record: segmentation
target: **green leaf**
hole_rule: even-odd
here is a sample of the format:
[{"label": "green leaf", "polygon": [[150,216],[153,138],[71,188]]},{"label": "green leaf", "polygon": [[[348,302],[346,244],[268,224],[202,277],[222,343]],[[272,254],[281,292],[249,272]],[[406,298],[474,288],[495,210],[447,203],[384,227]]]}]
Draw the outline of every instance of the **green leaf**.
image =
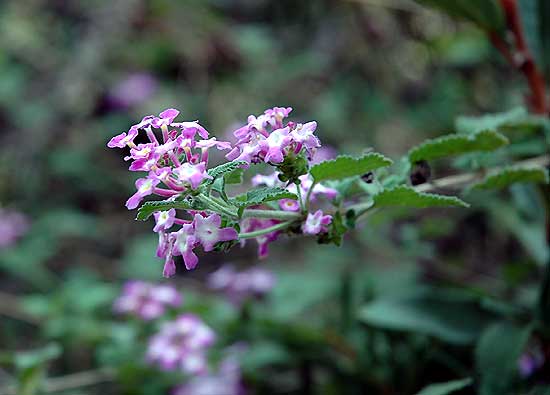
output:
[{"label": "green leaf", "polygon": [[355,176],[360,176],[370,171],[383,167],[389,166],[393,163],[392,160],[378,153],[369,153],[358,158],[354,158],[346,155],[339,156],[332,160],[325,161],[313,166],[310,170],[310,172],[316,183],[328,180],[337,180]]},{"label": "green leaf", "polygon": [[51,343],[42,348],[29,351],[20,352],[15,355],[15,364],[18,369],[24,369],[32,367],[43,364],[49,361],[58,357],[61,353],[61,348],[59,344],[55,343]]},{"label": "green leaf", "polygon": [[204,181],[204,185],[209,185],[217,178],[228,173],[234,172],[236,170],[247,164],[247,162],[243,161],[231,161],[233,162],[228,162],[215,167],[208,170],[207,173],[214,179],[209,179]]},{"label": "green leaf", "polygon": [[499,5],[497,0],[416,0],[420,3],[440,10],[454,17],[465,19],[474,23],[484,30],[493,31],[504,31],[504,18],[503,13]]},{"label": "green leaf", "polygon": [[160,211],[164,211],[168,210],[172,208],[179,209],[185,209],[185,210],[194,208],[192,204],[186,201],[180,200],[165,200],[161,201],[150,201],[143,204],[139,209],[136,218],[136,220],[146,221],[154,212]]},{"label": "green leaf", "polygon": [[477,371],[481,376],[480,394],[484,395],[503,394],[507,393],[514,379],[517,378],[517,362],[529,339],[532,329],[530,325],[524,327],[520,327],[508,322],[500,322],[491,326],[484,331],[477,344],[475,354]]},{"label": "green leaf", "polygon": [[297,195],[279,187],[261,187],[263,188],[254,189],[244,194],[239,195],[229,200],[237,207],[246,207],[255,205],[259,205],[266,202],[279,200],[287,198],[297,200],[298,196]]},{"label": "green leaf", "polygon": [[398,294],[389,294],[379,298],[361,308],[359,312],[359,318],[364,322],[375,327],[426,334],[433,336],[450,343],[467,344],[475,341],[485,326],[493,319],[493,315],[482,310],[479,306],[477,300],[469,295],[434,290],[427,288],[420,288]]},{"label": "green leaf", "polygon": [[449,196],[418,192],[413,187],[402,185],[390,189],[386,189],[374,196],[374,200],[375,206],[380,207],[398,206],[422,208],[433,207],[461,207],[468,208],[469,204],[458,198],[453,196]]},{"label": "green leaf", "polygon": [[420,391],[417,395],[446,395],[462,389],[466,387],[471,385],[473,380],[470,378],[464,378],[466,379],[455,380],[443,383],[438,383],[429,385]]},{"label": "green leaf", "polygon": [[495,131],[486,130],[470,135],[451,134],[428,140],[410,150],[408,156],[411,164],[421,160],[430,160],[473,152],[480,151],[492,151],[508,144],[509,142],[507,138]]},{"label": "green leaf", "polygon": [[494,172],[485,177],[485,179],[476,184],[471,187],[473,189],[500,189],[508,186],[512,184],[520,182],[545,183],[549,183],[549,178],[547,170],[543,168],[528,168],[517,166],[510,166]]},{"label": "green leaf", "polygon": [[529,114],[525,108],[521,107],[516,107],[506,112],[491,114],[487,114],[480,116],[460,116],[455,119],[455,129],[458,134],[474,134],[486,130],[490,130],[510,135],[524,135],[538,132],[543,128],[548,127],[548,121],[545,117]]},{"label": "green leaf", "polygon": [[238,168],[224,175],[224,179],[226,184],[241,184],[243,181],[243,177],[244,171],[242,168]]}]

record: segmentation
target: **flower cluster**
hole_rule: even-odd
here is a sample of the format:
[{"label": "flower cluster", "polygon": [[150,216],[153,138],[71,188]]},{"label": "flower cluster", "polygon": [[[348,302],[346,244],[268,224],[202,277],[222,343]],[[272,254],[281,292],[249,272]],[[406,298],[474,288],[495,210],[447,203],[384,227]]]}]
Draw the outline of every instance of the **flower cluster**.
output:
[{"label": "flower cluster", "polygon": [[276,107],[267,110],[259,116],[249,115],[247,124],[236,130],[233,134],[238,139],[234,147],[225,157],[229,160],[240,160],[250,163],[264,163],[278,164],[282,162],[288,153],[299,154],[304,149],[308,157],[312,158],[317,148],[321,146],[320,141],[314,133],[318,124],[314,121],[303,124],[291,122],[283,123],[293,109],[289,107]]},{"label": "flower cluster", "polygon": [[0,249],[8,247],[12,245],[22,236],[26,233],[29,227],[29,223],[26,216],[19,212],[12,210],[4,209],[0,208]]},{"label": "flower cluster", "polygon": [[193,377],[185,384],[180,386],[174,391],[174,395],[244,395],[244,389],[241,380],[241,372],[239,364],[235,356],[231,355],[224,358],[220,364],[217,372]]},{"label": "flower cluster", "polygon": [[[208,131],[196,121],[175,122],[180,111],[173,109],[164,110],[157,116],[149,115],[126,131],[112,138],[106,145],[111,148],[127,148],[130,154],[124,158],[130,162],[129,171],[146,173],[135,182],[136,192],[125,202],[128,209],[136,209],[147,196],[156,195],[165,199],[160,210],[152,209],[156,222],[153,229],[159,236],[157,256],[165,261],[163,273],[166,278],[176,273],[174,257],[181,256],[188,270],[195,268],[198,262],[196,248],[201,246],[206,253],[222,247],[221,243],[241,239],[241,245],[245,245],[245,239],[254,238],[258,244],[258,254],[260,258],[267,256],[269,243],[273,241],[293,223],[293,232],[316,235],[327,231],[332,218],[318,211],[314,214],[308,213],[309,203],[316,201],[320,195],[331,201],[336,197],[338,191],[317,183],[307,173],[307,159],[311,160],[321,144],[314,133],[317,126],[315,120],[304,124],[285,121],[292,109],[288,107],[275,107],[258,116],[250,115],[247,124],[233,133],[237,140],[234,144],[210,138]],[[225,183],[216,183],[215,177],[224,177],[225,173],[250,164],[264,162],[276,167],[278,171],[270,175],[257,175],[252,178],[252,186],[266,186],[276,190],[285,189],[290,193],[270,204],[250,204],[247,213],[225,194]],[[231,161],[214,169],[208,169],[209,152],[212,148],[229,151],[225,157]],[[177,218],[176,207],[184,210],[186,217]],[[254,210],[264,211],[263,215],[253,215]]]},{"label": "flower cluster", "polygon": [[192,314],[184,314],[179,316],[176,320],[164,323],[159,332],[150,339],[147,351],[146,357],[149,363],[157,365],[161,369],[167,371],[180,371],[191,374],[206,374],[208,365],[206,353],[213,344],[216,337],[212,329],[205,324],[200,318]]},{"label": "flower cluster", "polygon": [[[209,149],[215,147],[220,150],[231,149],[231,144],[227,142],[217,141],[215,137],[209,139],[209,133],[197,121],[183,122],[174,122],[175,118],[179,115],[179,111],[174,109],[166,109],[157,116],[150,115],[143,118],[141,122],[132,126],[129,130],[114,137],[106,144],[110,148],[121,148],[130,147],[130,155],[124,159],[132,162],[128,170],[133,171],[148,172],[147,176],[136,181],[136,193],[129,198],[126,204],[129,210],[136,208],[146,196],[154,194],[164,197],[171,197],[176,196],[189,189],[196,189],[204,179],[211,178],[205,171],[208,163]],[[145,132],[148,142],[135,144],[136,139],[141,131]],[[157,137],[154,130],[160,129],[162,136],[162,143]],[[165,188],[158,187],[163,183]]]},{"label": "flower cluster", "polygon": [[225,264],[216,271],[210,274],[208,281],[210,288],[224,293],[232,303],[239,305],[246,300],[255,297],[262,297],[272,289],[275,284],[275,277],[271,271],[258,267],[253,267],[243,271],[237,271],[231,264]]},{"label": "flower cluster", "polygon": [[181,305],[182,299],[180,294],[174,287],[167,285],[158,285],[142,281],[135,280],[129,281],[124,285],[122,293],[114,304],[114,311],[123,314],[130,314],[138,317],[144,320],[149,320],[157,318],[164,314],[166,307],[177,307]]},{"label": "flower cluster", "polygon": [[[175,274],[176,270],[173,256],[182,256],[186,267],[189,270],[195,268],[198,262],[198,258],[194,251],[197,246],[202,245],[205,252],[212,251],[218,242],[234,240],[238,237],[237,231],[231,227],[221,228],[221,217],[217,214],[206,215],[202,213],[196,213],[192,221],[185,221],[175,218],[176,213],[174,208],[169,210],[155,213],[156,224],[154,230],[159,234],[159,245],[157,251],[157,257],[166,259],[163,274],[166,278]],[[167,232],[176,222],[182,226],[177,232]]]}]

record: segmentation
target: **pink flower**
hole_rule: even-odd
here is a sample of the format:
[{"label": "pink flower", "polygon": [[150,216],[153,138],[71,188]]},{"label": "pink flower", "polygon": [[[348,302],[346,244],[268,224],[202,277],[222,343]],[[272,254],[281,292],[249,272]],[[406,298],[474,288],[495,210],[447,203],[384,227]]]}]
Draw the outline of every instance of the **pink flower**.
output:
[{"label": "pink flower", "polygon": [[283,199],[279,201],[279,206],[282,210],[287,211],[291,211],[295,212],[300,210],[300,205],[298,201],[293,199]]},{"label": "pink flower", "polygon": [[184,314],[179,316],[176,320],[165,323],[161,328],[159,332],[150,339],[146,355],[146,359],[150,363],[158,365],[162,370],[169,371],[180,371],[191,374],[204,374],[207,370],[207,364],[206,353],[215,341],[215,333],[198,317],[192,314]]},{"label": "pink flower", "polygon": [[137,189],[136,193],[130,197],[126,203],[126,207],[130,210],[135,209],[140,203],[144,197],[152,194],[156,185],[158,186],[159,180],[148,178],[142,178],[137,180],[135,184]]},{"label": "pink flower", "polygon": [[332,215],[324,215],[321,210],[317,210],[314,214],[309,213],[305,222],[302,227],[303,233],[313,235],[319,234],[321,232],[327,232],[327,227],[332,221]]},{"label": "pink flower", "polygon": [[0,208],[0,249],[9,247],[13,244],[28,231],[29,225],[27,217],[18,211],[10,210]]},{"label": "pink flower", "polygon": [[186,136],[192,136],[189,138],[194,138],[195,134],[198,133],[200,137],[204,139],[208,139],[209,135],[208,131],[196,121],[192,121],[188,122],[171,123],[171,127],[180,127]]},{"label": "pink flower", "polygon": [[275,108],[264,110],[264,114],[270,118],[268,122],[270,123],[273,128],[277,129],[282,127],[283,123],[283,119],[288,117],[293,108],[290,107],[273,107]]},{"label": "pink flower", "polygon": [[[246,233],[271,227],[279,223],[280,221],[269,219],[247,218],[241,222],[241,231]],[[267,257],[269,252],[269,243],[275,241],[280,233],[280,231],[275,231],[256,237],[255,239],[258,244],[258,258],[263,259]],[[241,241],[241,245],[245,245],[245,240]]]},{"label": "pink flower", "polygon": [[195,145],[199,148],[210,148],[215,147],[219,150],[227,150],[232,148],[231,143],[224,141],[218,141],[215,136],[211,138],[206,140],[199,140]]},{"label": "pink flower", "polygon": [[182,256],[184,260],[185,265],[188,270],[194,269],[198,263],[198,258],[193,249],[198,245],[198,241],[195,235],[195,230],[193,224],[189,224],[181,226],[183,227],[177,232],[171,234],[175,237],[173,248],[173,256]]},{"label": "pink flower", "polygon": [[264,185],[271,187],[279,186],[283,186],[284,184],[283,182],[279,180],[278,175],[279,177],[279,172],[274,172],[273,174],[267,175],[258,174],[252,177],[251,182],[253,186],[257,186]]},{"label": "pink flower", "polygon": [[194,219],[195,233],[197,239],[202,245],[205,252],[212,251],[217,242],[235,240],[239,237],[237,232],[233,227],[220,228],[221,222],[221,217],[217,214],[213,214],[207,217],[204,217],[199,214],[196,214]]},{"label": "pink flower", "polygon": [[319,139],[314,135],[317,125],[318,124],[314,121],[303,124],[297,124],[295,129],[291,132],[291,136],[294,142],[298,143],[299,146],[297,150],[299,152],[302,145],[310,152],[315,148],[317,148],[321,146]]},{"label": "pink flower", "polygon": [[276,163],[281,163],[284,158],[284,150],[291,142],[291,138],[289,135],[291,128],[287,127],[285,128],[276,130],[270,134],[268,138],[259,142],[260,145],[266,152],[264,161],[267,163],[269,162]]},{"label": "pink flower", "polygon": [[128,131],[128,133],[124,132],[116,136],[115,136],[108,142],[107,147],[112,148],[123,148],[130,144],[133,144],[133,140],[137,137],[138,133],[138,129],[137,128],[135,129],[133,128]]},{"label": "pink flower", "polygon": [[142,72],[138,72],[129,75],[115,85],[113,89],[109,93],[108,100],[110,104],[116,107],[128,108],[139,104],[147,100],[154,94],[157,89],[157,80],[150,74]]},{"label": "pink flower", "polygon": [[159,317],[164,314],[166,307],[178,307],[181,303],[181,296],[173,287],[166,285],[156,285],[141,281],[129,281],[124,285],[122,293],[114,304],[114,309],[116,313],[131,314],[137,316],[145,320],[150,320]]},{"label": "pink flower", "polygon": [[151,125],[156,128],[159,128],[163,126],[169,126],[173,121],[179,114],[179,111],[175,109],[166,109],[159,114],[159,117],[156,117],[152,120]]},{"label": "pink flower", "polygon": [[190,163],[186,162],[179,167],[173,170],[176,175],[177,175],[180,181],[190,184],[192,189],[196,189],[201,183],[205,179],[211,179],[212,177],[207,174],[206,169],[206,164],[203,162],[194,165]]},{"label": "pink flower", "polygon": [[153,229],[154,232],[158,232],[162,231],[167,230],[173,225],[175,220],[176,210],[173,208],[167,211],[163,211],[155,212],[154,216],[156,223],[155,227]]}]

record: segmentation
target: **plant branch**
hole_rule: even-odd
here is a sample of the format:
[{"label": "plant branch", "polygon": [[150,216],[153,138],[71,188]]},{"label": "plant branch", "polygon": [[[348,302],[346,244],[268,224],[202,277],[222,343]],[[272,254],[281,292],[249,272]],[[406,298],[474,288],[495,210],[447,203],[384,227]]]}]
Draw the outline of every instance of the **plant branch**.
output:
[{"label": "plant branch", "polygon": [[304,216],[301,214],[296,212],[277,210],[248,209],[243,212],[242,218],[259,218],[270,219],[293,220],[297,220],[302,218]]},{"label": "plant branch", "polygon": [[246,233],[240,233],[238,236],[239,239],[245,239],[258,237],[269,233],[287,228],[288,226],[294,222],[295,221],[286,221],[273,226],[255,231]]}]

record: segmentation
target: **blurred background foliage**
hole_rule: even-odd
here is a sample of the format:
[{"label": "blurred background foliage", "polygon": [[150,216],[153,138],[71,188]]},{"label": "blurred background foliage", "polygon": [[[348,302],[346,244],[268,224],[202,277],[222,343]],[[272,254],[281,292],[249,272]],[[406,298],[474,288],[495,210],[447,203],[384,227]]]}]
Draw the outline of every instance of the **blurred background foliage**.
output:
[{"label": "blurred background foliage", "polygon": [[[162,394],[175,381],[139,364],[145,341],[137,324],[116,320],[110,309],[124,279],[161,280],[161,263],[154,256],[156,240],[151,223],[135,222],[123,204],[133,190],[133,181],[118,153],[106,149],[107,140],[144,116],[172,106],[181,109],[185,119],[198,119],[213,134],[224,138],[247,118],[273,106],[293,106],[295,120],[317,119],[321,141],[341,153],[359,153],[370,146],[396,159],[421,140],[454,131],[456,117],[503,111],[523,104],[524,81],[505,64],[478,27],[407,0],[273,0],[87,0],[8,0],[0,3],[0,201],[2,209],[22,211],[31,225],[24,236],[0,250],[0,361],[7,364],[0,372],[0,393],[20,375],[27,384],[20,394],[37,394],[41,378],[110,367],[117,368],[117,380],[66,392],[72,394]],[[253,246],[201,258],[200,268],[171,279],[186,298],[186,309],[199,313],[227,343],[245,341],[249,348],[242,362],[245,383],[251,394],[412,394],[431,383],[493,374],[517,381],[516,361],[530,340],[522,325],[536,299],[543,264],[547,260],[541,199],[534,187],[521,185],[502,193],[471,193],[472,210],[387,211],[376,214],[346,239],[343,248],[320,246],[306,239],[273,244],[269,259],[260,264],[275,271],[278,283],[265,302],[251,305],[245,315],[205,288],[203,278],[227,260],[243,268],[257,263]],[[478,368],[495,364],[475,355],[496,345],[503,350],[499,357],[513,363],[495,372]],[[544,145],[532,144],[523,151],[525,155],[543,153]],[[549,376],[547,365],[533,382],[543,387]],[[20,350],[40,350],[21,362]],[[509,313],[517,317],[515,324],[498,321]],[[437,167],[435,177],[448,174],[449,165]],[[505,394],[493,388],[483,393]]]}]

